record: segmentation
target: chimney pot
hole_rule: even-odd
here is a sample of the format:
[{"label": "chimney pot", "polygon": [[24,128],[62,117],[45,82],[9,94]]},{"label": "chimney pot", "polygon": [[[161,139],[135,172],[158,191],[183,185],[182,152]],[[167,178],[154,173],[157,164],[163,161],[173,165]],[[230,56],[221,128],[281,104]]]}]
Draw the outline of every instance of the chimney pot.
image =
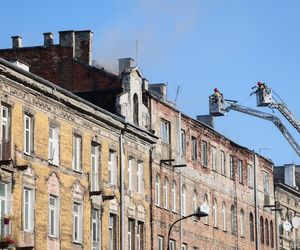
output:
[{"label": "chimney pot", "polygon": [[22,43],[22,37],[18,36],[14,36],[10,37],[12,38],[12,48],[16,49],[17,48],[21,48],[23,46]]},{"label": "chimney pot", "polygon": [[44,37],[44,46],[48,47],[53,45],[53,37],[54,39],[53,33],[49,32],[45,33],[43,33]]},{"label": "chimney pot", "polygon": [[65,47],[74,47],[75,39],[74,31],[72,30],[68,30],[70,31],[59,31],[59,42],[60,46]]},{"label": "chimney pot", "polygon": [[83,30],[81,31],[75,31],[75,55],[74,57],[78,59],[80,61],[90,65],[92,64],[92,44],[93,32],[90,30]]}]

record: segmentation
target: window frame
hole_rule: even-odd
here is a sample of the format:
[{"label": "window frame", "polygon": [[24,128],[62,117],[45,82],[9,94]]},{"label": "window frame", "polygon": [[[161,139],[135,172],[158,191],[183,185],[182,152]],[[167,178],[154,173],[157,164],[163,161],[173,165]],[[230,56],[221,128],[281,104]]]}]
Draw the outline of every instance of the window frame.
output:
[{"label": "window frame", "polygon": [[171,194],[171,210],[174,212],[176,212],[177,207],[176,204],[176,184],[175,180],[172,181]]},{"label": "window frame", "polygon": [[50,164],[57,166],[59,165],[59,159],[60,161],[59,155],[60,157],[59,137],[59,127],[49,126],[48,146],[48,147],[48,160]]},{"label": "window frame", "polygon": [[[83,234],[83,204],[78,202],[73,202],[73,206],[72,210],[73,216],[73,229],[72,238],[74,243],[82,244]],[[75,206],[77,206],[78,210],[79,211],[73,211],[75,210]],[[77,219],[77,224],[76,222]]]},{"label": "window frame", "polygon": [[99,144],[95,142],[91,142],[91,146],[90,161],[91,159],[90,166],[90,176],[91,174],[90,183],[90,187],[91,191],[98,191],[99,189],[99,175],[100,157],[100,146]]},{"label": "window frame", "polygon": [[192,144],[191,142],[192,150],[192,161],[196,161],[198,157],[197,148],[197,138],[193,136],[192,135],[191,140]]},{"label": "window frame", "polygon": [[[25,113],[24,114],[24,152],[25,154],[30,155],[32,154],[33,144],[33,116],[29,114]],[[27,119],[28,121],[28,128],[27,125]]]},{"label": "window frame", "polygon": [[160,197],[161,199],[160,194],[160,176],[161,175],[157,174],[155,180],[155,204],[156,206],[160,206],[161,205],[160,202]]},{"label": "window frame", "polygon": [[138,161],[137,164],[137,192],[141,194],[145,193],[144,192],[144,162],[142,161]]},{"label": "window frame", "polygon": [[109,177],[108,181],[111,187],[112,186],[117,186],[117,177],[118,173],[117,160],[117,152],[114,150],[110,149],[109,151],[108,168],[108,173],[109,171],[108,177]]},{"label": "window frame", "polygon": [[[59,199],[58,197],[53,195],[49,195],[48,216],[48,236],[55,238],[59,238]],[[53,229],[51,224],[52,220],[52,215],[51,211],[53,211]],[[51,204],[51,200],[52,198],[55,202],[55,204],[53,205]],[[53,230],[53,234],[52,232]]]},{"label": "window frame", "polygon": [[82,136],[76,133],[74,133],[73,136],[73,150],[72,163],[72,167],[73,171],[82,173]]},{"label": "window frame", "polygon": [[[34,200],[33,193],[33,189],[28,187],[23,187],[23,227],[23,231],[29,232],[33,232],[34,228],[34,209],[33,204]],[[28,193],[28,201],[26,201],[26,193]]]},{"label": "window frame", "polygon": [[240,158],[238,161],[238,173],[239,183],[242,184],[243,184],[243,162]]},{"label": "window frame", "polygon": [[166,144],[170,144],[170,131],[171,127],[170,122],[167,121],[163,119],[161,119],[161,126],[160,137],[162,142]]},{"label": "window frame", "polygon": [[217,171],[217,148],[215,146],[211,146],[211,154],[212,166],[212,170]]},{"label": "window frame", "polygon": [[[100,248],[100,210],[95,208],[92,208],[91,215],[91,238],[92,250],[99,250]],[[97,236],[96,237],[96,238],[93,237]]]},{"label": "window frame", "polygon": [[220,157],[221,173],[222,175],[226,175],[226,156],[224,151],[220,150]]},{"label": "window frame", "polygon": [[164,192],[163,191],[164,201],[164,208],[167,209],[169,208],[168,203],[169,203],[168,194],[168,190],[169,190],[168,188],[169,182],[167,177],[165,177],[164,180],[164,184],[163,188]]}]

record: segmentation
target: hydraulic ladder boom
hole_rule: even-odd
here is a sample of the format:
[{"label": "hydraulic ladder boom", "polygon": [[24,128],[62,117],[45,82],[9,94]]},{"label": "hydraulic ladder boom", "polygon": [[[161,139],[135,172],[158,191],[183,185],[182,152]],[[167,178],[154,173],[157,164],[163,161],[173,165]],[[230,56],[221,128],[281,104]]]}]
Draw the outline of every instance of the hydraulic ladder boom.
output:
[{"label": "hydraulic ladder boom", "polygon": [[241,105],[236,104],[236,103],[229,100],[225,100],[228,105],[226,108],[226,112],[230,111],[231,109],[237,111],[254,116],[263,119],[271,121],[280,131],[295,151],[300,158],[300,146],[286,128],[278,117],[274,115],[260,111],[247,107],[245,107]]}]

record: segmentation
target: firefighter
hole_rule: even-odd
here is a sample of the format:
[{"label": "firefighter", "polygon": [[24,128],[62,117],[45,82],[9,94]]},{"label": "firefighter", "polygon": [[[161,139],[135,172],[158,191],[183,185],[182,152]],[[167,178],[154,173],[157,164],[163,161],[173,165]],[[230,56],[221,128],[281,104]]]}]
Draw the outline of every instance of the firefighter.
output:
[{"label": "firefighter", "polygon": [[216,88],[215,87],[213,96],[217,99],[223,99],[223,94],[219,92],[218,88]]},{"label": "firefighter", "polygon": [[262,82],[258,82],[257,85],[257,89],[262,90],[267,88],[266,84]]}]

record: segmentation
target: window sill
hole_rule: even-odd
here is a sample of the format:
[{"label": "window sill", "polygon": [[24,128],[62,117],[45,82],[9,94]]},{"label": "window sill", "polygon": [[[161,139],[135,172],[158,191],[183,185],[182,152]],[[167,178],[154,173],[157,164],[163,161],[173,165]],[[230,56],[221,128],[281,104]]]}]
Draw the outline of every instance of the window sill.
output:
[{"label": "window sill", "polygon": [[34,156],[31,152],[31,154],[26,152],[23,152],[23,153],[25,157],[34,158]]},{"label": "window sill", "polygon": [[208,223],[204,223],[205,226],[209,226],[209,224]]},{"label": "window sill", "polygon": [[223,229],[224,234],[225,233],[227,233],[229,232],[225,229]]},{"label": "window sill", "polygon": [[49,240],[55,241],[59,240],[59,237],[58,236],[54,236],[48,235]]},{"label": "window sill", "polygon": [[82,169],[81,171],[79,170],[72,169],[74,170],[72,171],[78,174],[83,174]]},{"label": "window sill", "polygon": [[179,213],[175,210],[172,210],[172,213],[177,214]]},{"label": "window sill", "polygon": [[217,226],[213,226],[214,229],[218,230],[219,228]]},{"label": "window sill", "polygon": [[[59,167],[59,164],[55,164],[50,162],[49,160],[48,163],[50,166],[57,167]],[[74,169],[74,171],[75,171],[75,170]]]},{"label": "window sill", "polygon": [[245,236],[241,236],[242,239],[245,239]]},{"label": "window sill", "polygon": [[71,243],[78,245],[83,245],[83,243],[82,242],[78,242],[74,241]]}]

